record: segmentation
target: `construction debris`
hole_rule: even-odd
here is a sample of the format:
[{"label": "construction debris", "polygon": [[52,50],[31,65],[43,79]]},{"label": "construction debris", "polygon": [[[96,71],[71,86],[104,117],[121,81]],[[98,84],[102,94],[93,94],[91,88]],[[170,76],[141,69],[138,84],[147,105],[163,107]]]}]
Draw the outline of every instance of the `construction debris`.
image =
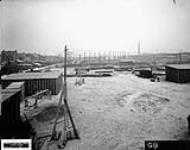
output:
[{"label": "construction debris", "polygon": [[[25,100],[25,107],[32,107],[37,108],[38,106],[38,100],[41,100],[43,96],[47,95],[49,98],[50,100],[51,98],[51,91],[48,89],[44,90],[43,90],[39,92],[38,92],[35,94],[29,97],[25,98],[24,102]],[[35,99],[35,100],[34,104],[29,106],[29,101],[33,100],[31,99]]]}]

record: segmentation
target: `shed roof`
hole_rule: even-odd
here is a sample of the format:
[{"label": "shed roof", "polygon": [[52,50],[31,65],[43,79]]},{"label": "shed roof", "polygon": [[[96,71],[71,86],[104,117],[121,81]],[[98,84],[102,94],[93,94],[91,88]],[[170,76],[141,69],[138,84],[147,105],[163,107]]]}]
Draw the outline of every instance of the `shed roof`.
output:
[{"label": "shed roof", "polygon": [[8,99],[14,95],[21,90],[17,89],[4,89],[0,92],[2,92],[2,102]]},{"label": "shed roof", "polygon": [[166,65],[166,67],[170,67],[171,68],[183,70],[183,69],[188,70],[186,69],[190,70],[190,64],[169,64],[171,65]]},{"label": "shed roof", "polygon": [[7,76],[4,76],[0,79],[3,80],[24,80],[39,79],[55,79],[59,77],[62,73],[59,71],[54,71],[52,72],[42,72],[44,73],[40,72],[31,72],[23,73],[11,74]]},{"label": "shed roof", "polygon": [[120,60],[119,63],[126,63],[133,64],[133,61],[127,60]]},{"label": "shed roof", "polygon": [[21,86],[25,83],[23,82],[13,82],[6,88],[11,88],[12,89],[17,88],[21,88]]}]

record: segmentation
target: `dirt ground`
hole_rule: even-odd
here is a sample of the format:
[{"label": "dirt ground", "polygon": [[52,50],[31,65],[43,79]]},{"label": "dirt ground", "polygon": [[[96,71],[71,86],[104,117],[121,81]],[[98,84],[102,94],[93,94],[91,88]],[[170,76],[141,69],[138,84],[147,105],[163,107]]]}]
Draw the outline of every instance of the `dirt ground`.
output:
[{"label": "dirt ground", "polygon": [[[165,81],[162,78],[161,82],[150,82],[150,80],[141,78],[129,73],[115,73],[112,77],[92,78],[85,78],[85,84],[78,86],[75,85],[76,78],[68,78],[68,100],[71,112],[79,134],[80,138],[79,140],[72,140],[67,143],[65,150],[144,150],[144,140],[173,140],[190,139],[188,135],[188,130],[187,117],[190,112],[190,97],[189,93],[190,89],[190,84],[179,84]],[[55,114],[55,107],[58,101],[59,95],[57,96],[53,96],[51,100],[45,98],[41,100],[37,109],[28,111],[27,114],[31,118],[31,122],[40,137],[45,132],[51,133]],[[60,113],[57,130],[63,130],[63,115]],[[48,146],[50,150],[56,150],[57,148],[55,143]],[[44,144],[41,149],[46,149],[48,145]]]}]

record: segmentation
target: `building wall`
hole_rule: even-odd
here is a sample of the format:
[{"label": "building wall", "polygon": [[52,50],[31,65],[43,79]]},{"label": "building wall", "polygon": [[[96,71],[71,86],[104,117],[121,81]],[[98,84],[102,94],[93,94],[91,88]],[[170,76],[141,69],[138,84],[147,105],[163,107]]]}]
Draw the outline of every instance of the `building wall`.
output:
[{"label": "building wall", "polygon": [[61,88],[63,85],[63,80],[62,75],[60,76],[59,77],[56,81],[56,93],[58,94],[61,89]]},{"label": "building wall", "polygon": [[190,82],[190,68],[189,70],[185,69],[187,70],[183,69],[185,70],[181,70],[180,69],[179,74],[180,83],[185,83]]},{"label": "building wall", "polygon": [[4,89],[6,90],[2,90],[2,94],[4,98],[1,105],[2,114],[0,118],[0,138],[6,139],[15,138],[24,138],[22,137],[24,130],[24,129],[21,125],[22,123],[20,115],[20,105],[21,95],[21,91],[17,90],[9,89]]},{"label": "building wall", "polygon": [[16,50],[14,51],[5,51],[3,50],[1,54],[1,62],[16,62],[17,58],[17,51]]},{"label": "building wall", "polygon": [[22,96],[21,101],[23,101],[25,97],[25,91],[24,82],[17,82],[17,85],[16,86],[12,86],[13,83],[9,84],[6,89],[17,89],[21,90],[21,98]]},{"label": "building wall", "polygon": [[190,82],[190,69],[179,69],[171,68],[166,66],[166,80],[169,81],[179,83],[185,83]]},{"label": "building wall", "polygon": [[59,93],[62,82],[62,76],[61,74],[58,78],[52,79],[41,79],[25,80],[2,80],[2,87],[3,89],[7,87],[11,82],[15,82],[24,81],[25,83],[25,94],[26,96],[30,96],[34,94],[39,91],[43,90],[48,89],[50,90],[52,95],[57,95]]},{"label": "building wall", "polygon": [[166,80],[168,81],[175,82],[179,82],[178,79],[179,81],[178,73],[179,72],[175,69],[168,67],[166,67]]},{"label": "building wall", "polygon": [[[13,95],[7,99],[3,100],[2,105],[1,103],[2,116],[1,116],[7,123],[8,124],[12,126],[13,124],[13,126],[20,123],[21,119],[20,121],[20,107],[21,95],[21,91],[17,91],[19,90],[15,91],[12,91],[9,93]],[[9,92],[10,89],[4,89],[6,90],[2,91],[2,94]]]},{"label": "building wall", "polygon": [[150,70],[139,70],[139,76],[145,78],[150,78],[154,75],[152,75],[152,71]]},{"label": "building wall", "polygon": [[19,72],[20,70],[19,66],[15,63],[8,63],[2,67],[1,74],[2,75],[8,74],[15,73]]}]

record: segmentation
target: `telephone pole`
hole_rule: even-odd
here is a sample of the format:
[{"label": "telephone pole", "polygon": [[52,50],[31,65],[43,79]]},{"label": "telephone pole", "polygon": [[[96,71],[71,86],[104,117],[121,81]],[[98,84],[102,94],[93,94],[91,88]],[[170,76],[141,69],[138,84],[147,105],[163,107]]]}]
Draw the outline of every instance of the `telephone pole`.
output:
[{"label": "telephone pole", "polygon": [[182,61],[182,50],[180,50],[179,57],[179,62],[181,65]]},{"label": "telephone pole", "polygon": [[[58,140],[59,137],[56,132],[57,121],[60,113],[60,110],[62,102],[63,100],[64,108],[63,118],[64,117],[63,129],[60,141],[61,143],[57,146],[60,148],[64,148],[68,140],[71,139],[76,138],[74,139],[79,139],[79,136],[77,131],[73,120],[71,114],[68,103],[67,86],[67,46],[65,46],[64,57],[64,83],[61,90],[61,94],[59,100],[59,102],[57,108],[57,112],[53,127],[51,138],[51,140]],[[73,130],[74,137],[70,137],[72,136],[71,133]],[[69,130],[70,126],[72,129],[72,131]],[[71,127],[70,125],[71,123]]]}]

